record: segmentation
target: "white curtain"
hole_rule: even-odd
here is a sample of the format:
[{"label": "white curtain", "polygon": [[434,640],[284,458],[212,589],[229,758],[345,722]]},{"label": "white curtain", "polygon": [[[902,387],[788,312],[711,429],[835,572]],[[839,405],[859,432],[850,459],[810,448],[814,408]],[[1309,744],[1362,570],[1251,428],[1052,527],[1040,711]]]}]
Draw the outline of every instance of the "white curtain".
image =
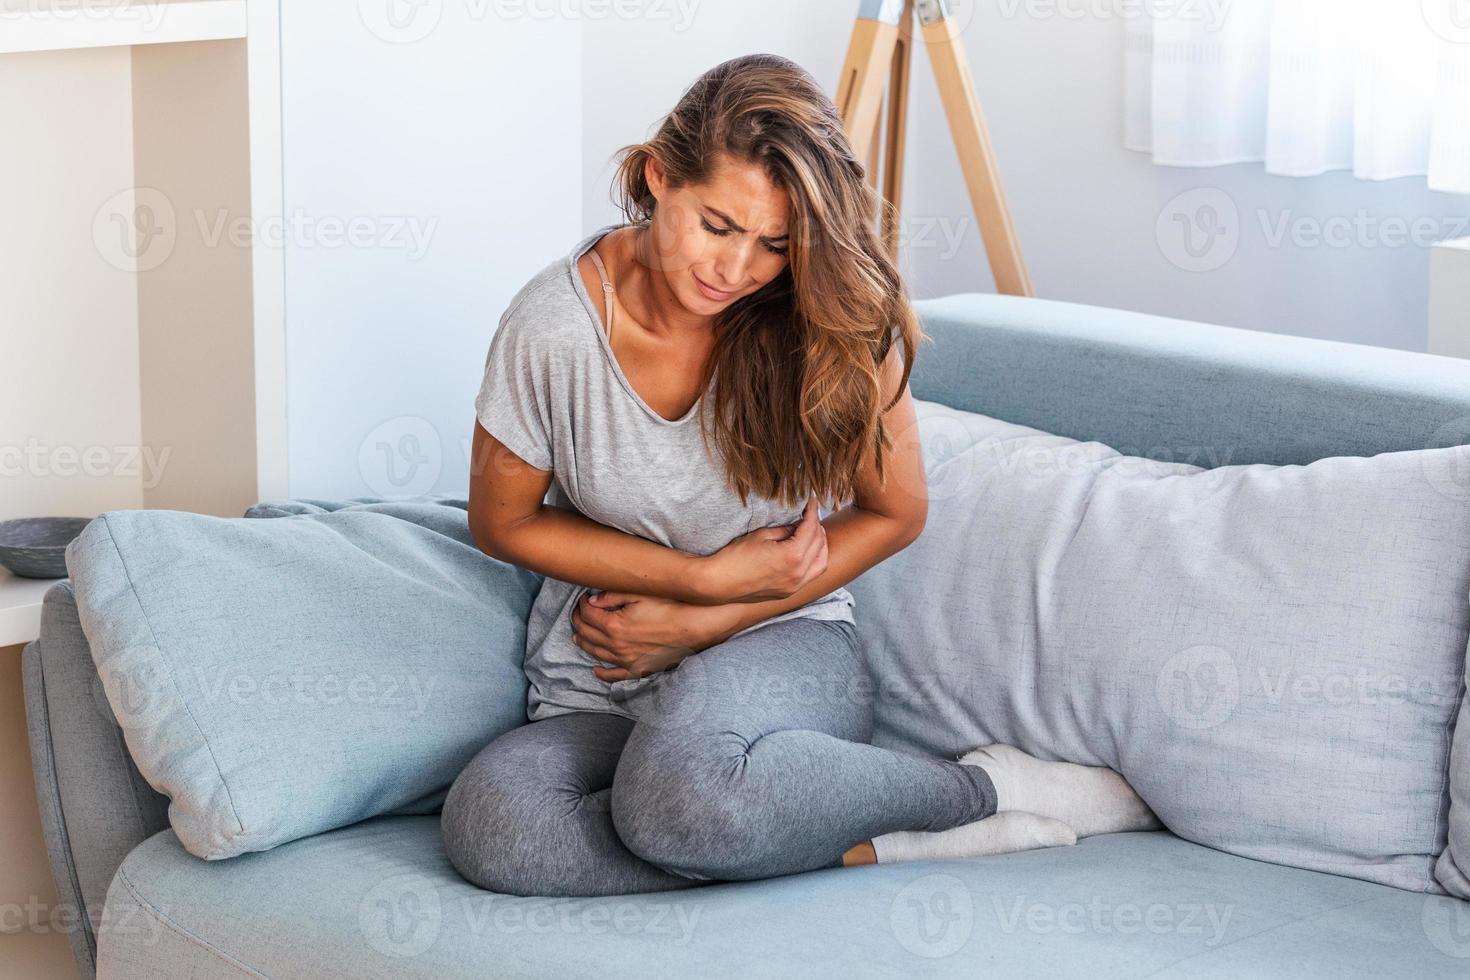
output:
[{"label": "white curtain", "polygon": [[1379,180],[1424,174],[1429,189],[1470,195],[1470,0],[1142,0],[1126,23],[1125,70],[1125,147],[1149,153],[1158,164],[1200,166],[1263,160],[1267,173],[1298,177],[1347,168],[1358,178]]}]

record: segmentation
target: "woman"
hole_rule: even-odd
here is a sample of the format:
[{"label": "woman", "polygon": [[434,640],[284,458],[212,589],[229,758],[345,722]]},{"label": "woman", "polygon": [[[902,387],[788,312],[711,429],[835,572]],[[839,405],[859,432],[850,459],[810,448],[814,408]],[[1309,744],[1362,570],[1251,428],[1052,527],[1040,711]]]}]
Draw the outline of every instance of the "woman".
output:
[{"label": "woman", "polygon": [[[496,892],[520,895],[628,894],[848,865],[929,857],[963,857],[1075,842],[1077,836],[1159,826],[1117,772],[1034,759],[1009,746],[983,747],[953,762],[872,747],[872,692],[858,645],[849,581],[913,541],[924,527],[926,487],[908,380],[921,331],[900,277],[871,228],[876,203],[831,102],[804,69],[781,57],[757,54],[723,63],[695,81],[651,141],[623,149],[616,181],[628,223],[599,230],[539,273],[513,298],[491,343],[476,411],[469,521],[485,552],[546,576],[527,623],[528,723],[486,745],[455,781],[442,810],[446,852],[464,878]],[[848,505],[820,521],[817,501]]]}]

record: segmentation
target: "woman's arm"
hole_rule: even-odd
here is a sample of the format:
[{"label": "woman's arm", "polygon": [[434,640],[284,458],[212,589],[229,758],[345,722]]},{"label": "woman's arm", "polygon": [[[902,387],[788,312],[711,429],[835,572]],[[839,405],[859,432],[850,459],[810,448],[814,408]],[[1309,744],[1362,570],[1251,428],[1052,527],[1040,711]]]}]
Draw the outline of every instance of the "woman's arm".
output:
[{"label": "woman's arm", "polygon": [[[573,638],[578,646],[605,663],[591,669],[601,679],[612,682],[668,669],[683,658],[726,641],[741,630],[820,598],[906,547],[922,531],[929,514],[929,494],[912,397],[908,388],[884,417],[892,447],[886,459],[886,486],[878,486],[878,468],[870,456],[858,472],[853,504],[826,518],[826,562],[812,579],[786,597],[754,602],[696,605],[629,592],[610,591],[596,597],[583,596],[572,613]],[[885,362],[886,405],[904,374],[896,352]]]},{"label": "woman's arm", "polygon": [[739,546],[711,556],[697,556],[605,526],[579,513],[543,504],[554,473],[531,467],[476,422],[472,445],[468,521],[476,545],[491,556],[556,579],[603,591],[634,592],[698,605],[743,604],[793,595],[819,572],[826,560],[826,539],[813,502],[795,531],[779,528],[761,529],[739,539]]},{"label": "woman's arm", "polygon": [[[870,451],[858,474],[853,503],[828,516],[823,523],[827,531],[828,559],[826,570],[788,597],[750,603],[735,603],[721,606],[727,627],[717,639],[721,640],[753,624],[799,607],[853,581],[865,571],[906,547],[921,534],[926,522],[928,491],[912,394],[906,385],[901,398],[885,415],[885,427],[893,443],[885,462],[885,486],[879,487],[875,461]],[[891,401],[903,373],[899,345],[893,345],[885,362],[882,377],[884,406]]]},{"label": "woman's arm", "polygon": [[[876,465],[870,456],[859,472],[852,505],[828,517],[826,524],[828,551],[826,565],[813,579],[788,596],[769,601],[695,605],[613,590],[598,596],[584,596],[573,613],[574,642],[605,664],[592,670],[603,680],[616,681],[668,668],[682,658],[722,642],[746,627],[796,608],[846,584],[871,567],[905,547],[919,535],[927,517],[927,487],[912,395],[906,388],[901,399],[886,413],[885,426],[893,444],[886,460],[886,486],[878,487]],[[896,352],[885,363],[886,405],[903,374]]]}]

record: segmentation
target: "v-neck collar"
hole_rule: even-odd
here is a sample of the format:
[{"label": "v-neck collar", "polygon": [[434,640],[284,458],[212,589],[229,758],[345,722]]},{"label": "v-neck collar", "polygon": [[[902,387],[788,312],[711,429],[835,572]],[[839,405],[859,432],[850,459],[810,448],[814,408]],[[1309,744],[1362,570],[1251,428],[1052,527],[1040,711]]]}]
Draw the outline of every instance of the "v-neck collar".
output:
[{"label": "v-neck collar", "polygon": [[672,427],[682,426],[698,415],[705,397],[703,391],[688,411],[678,419],[668,419],[650,407],[634,388],[619,364],[610,344],[602,317],[585,285],[578,266],[579,259],[589,251],[606,235],[629,224],[614,224],[602,227],[578,243],[566,261],[566,271],[588,314],[590,326],[597,336],[611,369],[623,388],[638,406],[652,419],[662,425]]}]

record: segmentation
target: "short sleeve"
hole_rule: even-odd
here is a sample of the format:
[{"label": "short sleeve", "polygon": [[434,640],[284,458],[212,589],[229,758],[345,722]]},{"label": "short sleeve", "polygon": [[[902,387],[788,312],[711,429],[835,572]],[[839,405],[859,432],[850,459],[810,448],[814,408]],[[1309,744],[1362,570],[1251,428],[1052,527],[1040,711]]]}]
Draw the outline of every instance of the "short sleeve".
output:
[{"label": "short sleeve", "polygon": [[503,317],[490,343],[481,384],[475,403],[477,419],[487,432],[533,468],[553,471],[553,448],[549,390],[551,365],[546,345],[538,340],[535,321],[524,316],[525,305],[517,304]]}]

